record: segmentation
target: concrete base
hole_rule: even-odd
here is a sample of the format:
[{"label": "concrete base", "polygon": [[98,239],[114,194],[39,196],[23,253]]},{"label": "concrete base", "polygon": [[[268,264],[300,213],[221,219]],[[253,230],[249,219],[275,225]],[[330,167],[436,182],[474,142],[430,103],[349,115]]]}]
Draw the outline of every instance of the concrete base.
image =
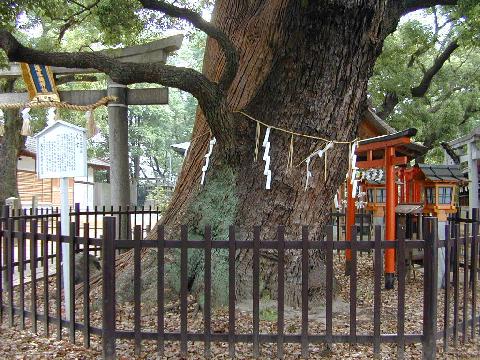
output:
[{"label": "concrete base", "polygon": [[[382,229],[381,234],[381,239],[382,241],[385,240],[384,222],[384,217],[374,217],[372,218],[373,228],[375,229],[376,226],[381,226]],[[376,230],[372,230],[374,231]]]},{"label": "concrete base", "polygon": [[385,289],[390,290],[394,289],[395,275],[396,274],[390,273],[386,273],[385,276]]},{"label": "concrete base", "polygon": [[[438,269],[437,284],[439,289],[441,289],[445,288],[445,247],[440,247],[442,248],[438,248],[437,257],[438,255]],[[447,223],[448,222],[439,221],[438,224],[438,239],[441,240],[445,240],[445,227]]]}]

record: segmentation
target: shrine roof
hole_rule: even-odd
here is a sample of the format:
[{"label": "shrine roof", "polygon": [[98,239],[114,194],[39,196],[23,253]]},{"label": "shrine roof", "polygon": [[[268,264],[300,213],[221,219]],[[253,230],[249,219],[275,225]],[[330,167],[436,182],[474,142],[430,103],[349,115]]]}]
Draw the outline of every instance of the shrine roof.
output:
[{"label": "shrine roof", "polygon": [[394,212],[401,214],[415,214],[422,213],[424,205],[423,203],[401,203],[396,206],[396,211]]},{"label": "shrine roof", "polygon": [[468,180],[464,176],[458,165],[448,165],[426,164],[418,164],[418,168],[422,171],[426,178],[431,181],[442,181],[463,182],[467,182]]},{"label": "shrine roof", "polygon": [[363,115],[363,121],[371,126],[380,134],[392,134],[397,132],[397,130],[391,126],[377,115],[371,108],[367,108]]},{"label": "shrine roof", "polygon": [[418,130],[414,128],[410,128],[405,130],[398,132],[393,133],[370,138],[362,140],[359,141],[359,145],[363,145],[375,143],[379,143],[386,142],[392,140],[398,139],[404,137],[412,137],[416,135],[417,131]]},{"label": "shrine roof", "polygon": [[[418,129],[411,128],[398,132],[397,132],[370,138],[359,141],[359,148],[366,145],[370,148],[374,147],[376,150],[382,149],[389,143],[391,144],[396,143],[395,140],[406,138],[410,138],[416,135]],[[421,144],[417,142],[402,142],[399,140],[395,147],[396,151],[401,155],[406,156],[411,160],[423,155],[428,152],[428,148]]]},{"label": "shrine roof", "polygon": [[190,142],[185,142],[181,143],[173,144],[171,146],[174,151],[183,156],[185,156],[185,155],[188,150],[190,146]]}]

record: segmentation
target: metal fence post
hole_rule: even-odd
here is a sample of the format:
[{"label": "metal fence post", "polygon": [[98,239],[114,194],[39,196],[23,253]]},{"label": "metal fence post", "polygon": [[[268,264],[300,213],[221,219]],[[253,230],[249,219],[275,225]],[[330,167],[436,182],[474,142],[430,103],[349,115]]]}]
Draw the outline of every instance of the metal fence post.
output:
[{"label": "metal fence post", "polygon": [[[74,208],[74,217],[73,221],[75,225],[74,232],[75,236],[80,236],[80,228],[81,224],[80,219],[80,203],[75,203]],[[79,250],[80,248],[80,243],[77,243],[73,246],[75,246],[75,250]]]},{"label": "metal fence post", "polygon": [[103,294],[103,301],[102,305],[103,309],[102,334],[102,347],[103,359],[108,360],[116,358],[115,343],[116,343],[115,334],[116,323],[115,306],[115,237],[116,221],[115,217],[104,217],[103,222],[103,231],[102,260],[103,282],[102,286]]},{"label": "metal fence post", "polygon": [[436,345],[437,303],[437,293],[438,287],[437,278],[438,266],[437,268],[438,256],[438,229],[437,218],[425,218],[423,229],[425,236],[424,259],[424,301],[423,324],[423,359],[436,359]]},{"label": "metal fence post", "polygon": [[7,231],[5,251],[6,271],[6,282],[8,294],[7,303],[8,322],[10,327],[13,327],[14,320],[13,315],[13,300],[14,298],[13,293],[14,289],[13,284],[13,279],[14,265],[13,267],[14,259],[14,253],[13,255],[14,247],[13,245],[14,241],[14,220],[11,218],[9,218],[7,224]]},{"label": "metal fence post", "polygon": [[[2,252],[0,254],[0,268],[5,267],[6,270],[7,258],[7,243],[8,239],[5,233],[3,232],[7,230],[8,219],[10,212],[9,206],[3,206],[2,211],[0,218],[0,248]],[[7,283],[6,271],[0,270],[0,323],[3,319],[4,289]]]},{"label": "metal fence post", "polygon": [[477,301],[477,285],[478,277],[477,273],[478,261],[478,254],[479,250],[478,248],[479,214],[479,209],[475,208],[472,211],[472,217],[473,221],[472,228],[472,234],[471,257],[471,263],[470,282],[472,294],[471,319],[472,317],[471,336],[474,340],[476,336],[477,317],[476,313]]}]

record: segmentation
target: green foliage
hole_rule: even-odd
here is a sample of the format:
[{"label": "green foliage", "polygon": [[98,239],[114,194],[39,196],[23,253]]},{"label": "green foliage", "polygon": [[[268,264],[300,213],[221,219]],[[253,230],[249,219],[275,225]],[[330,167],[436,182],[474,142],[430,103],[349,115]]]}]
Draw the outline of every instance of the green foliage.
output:
[{"label": "green foliage", "polygon": [[200,192],[188,211],[190,217],[188,222],[192,227],[193,233],[203,236],[205,226],[210,224],[214,238],[225,238],[228,234],[229,226],[235,222],[235,218],[238,200],[235,188],[236,176],[231,168],[225,166],[222,168],[217,168],[215,172],[211,173],[207,173],[207,176],[204,190]]},{"label": "green foliage", "polygon": [[265,308],[260,311],[260,320],[273,322],[277,321],[278,313],[276,309],[272,308]]},{"label": "green foliage", "polygon": [[158,186],[152,191],[151,192],[149,197],[153,200],[155,201],[155,206],[158,207],[158,208],[160,212],[164,212],[165,210],[168,206],[171,196],[171,194],[165,190],[165,188]]},{"label": "green foliage", "polygon": [[[428,153],[427,161],[436,162],[443,162],[443,155],[439,148],[441,142],[451,140],[468,132],[480,124],[480,80],[478,69],[480,62],[477,45],[465,30],[466,23],[471,28],[480,17],[480,7],[462,2],[463,6],[470,6],[460,18],[457,8],[438,8],[435,13],[430,10],[421,21],[418,16],[401,24],[395,33],[386,39],[383,51],[375,66],[374,73],[369,82],[369,93],[371,102],[376,110],[380,109],[386,93],[393,93],[398,96],[399,102],[394,111],[386,120],[399,131],[412,126],[419,130],[415,139],[434,149]],[[432,66],[439,55],[450,42],[456,39],[461,46],[454,52],[433,79],[425,96],[418,98],[412,97],[411,88],[418,86],[427,70]]]},{"label": "green foliage", "polygon": [[[238,201],[236,195],[234,187],[235,181],[235,176],[232,170],[228,168],[221,168],[206,181],[205,190],[200,193],[188,212],[189,218],[189,239],[196,240],[203,239],[205,226],[210,224],[212,228],[212,235],[214,239],[227,239],[229,226],[234,223],[235,214]],[[228,251],[221,249],[213,249],[212,254],[212,299],[215,305],[225,305],[228,301],[228,292],[224,290],[228,288]],[[204,251],[191,248],[188,252],[188,273],[192,292],[201,294],[203,290],[204,258]],[[168,265],[167,278],[173,288],[179,290],[180,267],[179,252],[175,252],[175,261]]]}]

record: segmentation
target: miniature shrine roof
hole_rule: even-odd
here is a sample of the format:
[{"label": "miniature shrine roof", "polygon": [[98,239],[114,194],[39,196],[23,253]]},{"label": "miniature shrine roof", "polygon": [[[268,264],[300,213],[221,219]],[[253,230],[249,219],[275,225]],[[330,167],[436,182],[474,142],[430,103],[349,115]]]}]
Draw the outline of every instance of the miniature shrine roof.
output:
[{"label": "miniature shrine roof", "polygon": [[396,206],[396,213],[403,214],[415,214],[422,213],[424,207],[423,203],[401,203]]},{"label": "miniature shrine roof", "polygon": [[185,154],[188,150],[190,146],[190,142],[185,142],[181,143],[173,144],[171,146],[174,151],[183,156],[185,156]]},{"label": "miniature shrine roof", "polygon": [[420,169],[428,180],[433,181],[445,181],[464,182],[469,181],[465,178],[458,165],[448,165],[426,164],[418,164],[419,169]]},{"label": "miniature shrine roof", "polygon": [[[359,146],[366,145],[374,144],[378,144],[378,148],[382,147],[382,144],[395,143],[395,140],[407,137],[409,138],[415,136],[418,131],[414,128],[411,128],[398,132],[366,139],[359,141]],[[428,148],[421,144],[416,142],[404,143],[406,142],[396,145],[396,150],[397,154],[403,156],[407,156],[411,160],[421,156],[428,152]]]}]

